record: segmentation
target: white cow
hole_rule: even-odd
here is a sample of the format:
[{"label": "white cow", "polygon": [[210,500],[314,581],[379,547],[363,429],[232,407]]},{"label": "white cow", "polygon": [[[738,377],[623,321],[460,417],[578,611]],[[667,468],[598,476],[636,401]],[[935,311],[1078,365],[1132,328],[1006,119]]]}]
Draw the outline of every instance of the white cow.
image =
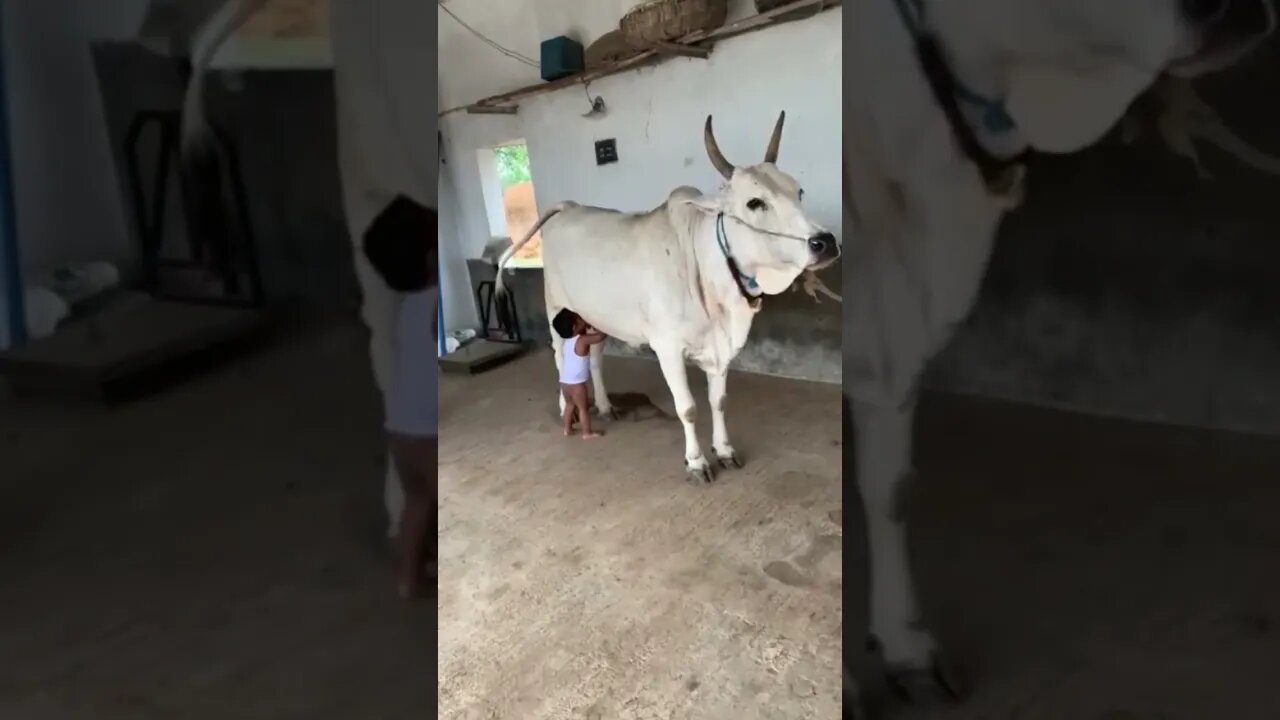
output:
[{"label": "white cow", "polygon": [[955,692],[934,639],[922,621],[909,568],[905,531],[907,488],[913,475],[911,437],[916,393],[925,363],[945,345],[973,306],[1001,217],[1019,199],[1022,167],[1006,161],[1024,151],[1073,152],[1094,143],[1119,120],[1133,100],[1163,74],[1188,76],[1226,67],[1272,32],[1276,20],[1268,0],[856,0],[845,3],[847,83],[844,94],[845,232],[849,238],[844,263],[844,387],[856,431],[856,472],[867,515],[871,565],[870,632],[891,679],[909,695]]},{"label": "white cow", "polygon": [[[689,389],[684,361],[691,360],[707,374],[713,425],[712,449],[722,467],[741,465],[725,428],[724,408],[728,366],[744,344],[763,295],[784,292],[801,273],[831,264],[841,253],[835,236],[808,217],[801,205],[803,191],[794,178],[775,167],[786,113],[781,113],[761,164],[739,168],[726,161],[715,141],[710,115],[705,122],[704,140],[709,159],[726,180],[718,194],[710,197],[691,187],[676,188],[664,203],[650,211],[636,214],[563,202],[544,213],[535,226],[498,261],[498,293],[503,293],[503,268],[516,251],[541,229],[546,307],[549,320],[566,307],[606,334],[632,346],[648,345],[656,354],[685,432],[685,466],[690,479],[708,483],[714,476],[695,433],[695,401]],[[597,412],[612,413],[602,373],[603,348],[592,347],[590,360]],[[561,345],[552,329],[557,369],[562,364]]]}]

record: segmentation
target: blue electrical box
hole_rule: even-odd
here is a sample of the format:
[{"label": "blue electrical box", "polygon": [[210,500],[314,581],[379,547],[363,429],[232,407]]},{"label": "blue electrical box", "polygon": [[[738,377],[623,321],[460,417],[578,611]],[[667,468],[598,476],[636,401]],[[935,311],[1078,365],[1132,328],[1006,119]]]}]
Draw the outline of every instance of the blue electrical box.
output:
[{"label": "blue electrical box", "polygon": [[573,39],[563,36],[559,36],[541,42],[540,72],[543,81],[552,81],[584,71],[584,53],[583,46]]}]

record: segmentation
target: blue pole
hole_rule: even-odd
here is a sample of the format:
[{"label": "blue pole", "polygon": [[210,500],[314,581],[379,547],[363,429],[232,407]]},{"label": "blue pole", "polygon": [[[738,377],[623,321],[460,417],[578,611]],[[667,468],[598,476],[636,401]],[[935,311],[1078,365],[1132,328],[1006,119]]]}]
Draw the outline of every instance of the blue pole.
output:
[{"label": "blue pole", "polygon": [[5,301],[9,331],[9,345],[14,348],[26,341],[27,331],[25,317],[23,283],[16,225],[16,214],[13,190],[5,56],[3,40],[4,26],[4,11],[0,8],[0,271],[4,275],[1,283],[6,291]]},{"label": "blue pole", "polygon": [[446,353],[446,332],[443,311],[443,300],[442,283],[438,283],[437,289],[438,293],[437,314],[437,326],[438,356],[443,357]]}]

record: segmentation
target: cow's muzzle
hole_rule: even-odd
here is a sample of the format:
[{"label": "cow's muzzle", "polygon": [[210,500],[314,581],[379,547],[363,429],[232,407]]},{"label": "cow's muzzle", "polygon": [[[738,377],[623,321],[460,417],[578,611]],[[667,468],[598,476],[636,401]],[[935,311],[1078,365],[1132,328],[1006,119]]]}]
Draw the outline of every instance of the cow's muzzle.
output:
[{"label": "cow's muzzle", "polygon": [[1181,77],[1193,77],[1228,67],[1274,32],[1277,22],[1276,13],[1271,0],[1180,0],[1181,11],[1186,22],[1200,33],[1200,46],[1192,55],[1173,62],[1168,69],[1170,74]]},{"label": "cow's muzzle", "polygon": [[1218,24],[1222,26],[1221,30],[1229,35],[1244,41],[1255,41],[1268,36],[1275,30],[1276,22],[1275,9],[1272,4],[1272,0],[1222,0],[1228,3]]},{"label": "cow's muzzle", "polygon": [[808,238],[807,245],[811,255],[811,265],[826,263],[839,257],[840,253],[839,243],[831,232],[822,232]]},{"label": "cow's muzzle", "polygon": [[1180,0],[1181,11],[1187,22],[1196,27],[1207,28],[1237,40],[1247,40],[1267,35],[1272,31],[1275,21],[1271,0]]}]

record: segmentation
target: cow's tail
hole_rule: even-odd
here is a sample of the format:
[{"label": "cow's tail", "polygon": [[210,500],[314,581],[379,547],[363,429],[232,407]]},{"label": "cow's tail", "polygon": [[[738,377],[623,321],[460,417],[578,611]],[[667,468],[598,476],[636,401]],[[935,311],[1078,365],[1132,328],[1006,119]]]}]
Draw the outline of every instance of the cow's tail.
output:
[{"label": "cow's tail", "polygon": [[207,116],[205,101],[206,83],[211,62],[221,46],[244,22],[265,4],[268,0],[224,0],[223,4],[198,28],[191,40],[189,74],[184,92],[180,117],[178,164],[184,212],[187,222],[191,256],[214,276],[219,277],[234,291],[236,278],[233,259],[231,220],[224,197],[222,157],[218,153],[215,131]]},{"label": "cow's tail", "polygon": [[204,98],[209,67],[216,53],[231,35],[266,4],[268,0],[225,0],[215,12],[197,29],[190,43],[190,75],[184,93],[181,116],[180,155],[187,158],[209,153],[213,145],[213,131],[206,114]]},{"label": "cow's tail", "polygon": [[495,312],[500,328],[508,332],[512,332],[515,321],[510,310],[508,292],[504,279],[504,271],[511,258],[538,233],[546,222],[564,210],[573,206],[573,202],[565,202],[553,206],[543,213],[539,219],[527,232],[524,237],[507,249],[498,260],[494,294]]}]

